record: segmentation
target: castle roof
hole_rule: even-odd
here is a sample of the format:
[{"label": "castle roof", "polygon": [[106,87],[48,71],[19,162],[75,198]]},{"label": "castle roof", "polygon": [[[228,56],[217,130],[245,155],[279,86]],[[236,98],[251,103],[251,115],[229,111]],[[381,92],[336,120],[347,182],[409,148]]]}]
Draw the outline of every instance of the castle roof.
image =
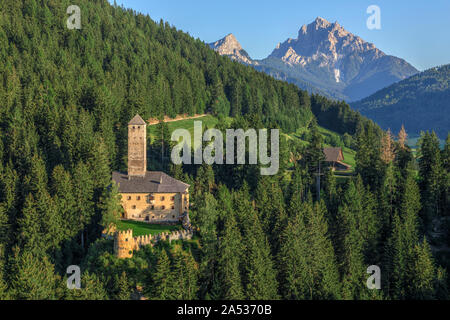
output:
[{"label": "castle roof", "polygon": [[179,193],[187,191],[190,185],[182,182],[160,171],[147,171],[144,177],[133,176],[131,177],[124,173],[117,172],[113,172],[113,180],[118,184],[119,192],[122,193]]},{"label": "castle roof", "polygon": [[135,114],[137,115],[127,124],[130,125],[146,125],[146,122],[141,118],[139,114]]}]

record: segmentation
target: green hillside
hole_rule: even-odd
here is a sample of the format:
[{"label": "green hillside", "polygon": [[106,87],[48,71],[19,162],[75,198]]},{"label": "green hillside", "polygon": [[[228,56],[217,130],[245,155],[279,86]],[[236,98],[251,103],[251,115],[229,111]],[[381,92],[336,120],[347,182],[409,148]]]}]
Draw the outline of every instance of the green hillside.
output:
[{"label": "green hillside", "polygon": [[442,140],[445,138],[450,130],[450,115],[449,111],[450,103],[450,64],[430,69],[387,87],[368,97],[358,102],[353,103],[352,107],[376,122],[384,129],[391,128],[394,132],[398,132],[403,124],[408,132],[410,136],[419,136],[421,131],[434,130]]},{"label": "green hillside", "polygon": [[[345,145],[343,141],[343,137],[337,133],[319,126],[319,130],[324,140],[324,147],[342,147],[343,152],[346,163],[352,166],[352,172],[356,166],[355,158],[356,151]],[[167,123],[168,130],[170,134],[177,129],[185,129],[189,131],[192,140],[194,136],[194,121],[201,121],[203,128],[214,128],[219,122],[219,118],[210,115],[194,119],[181,120]],[[306,147],[308,144],[306,137],[308,133],[307,127],[301,127],[296,130],[295,133],[284,133],[284,136],[288,139],[292,140]],[[158,136],[157,129],[158,131],[158,125],[152,125],[148,127],[148,135],[151,143],[155,143],[155,140]],[[224,121],[230,124],[233,119],[228,118]]]}]

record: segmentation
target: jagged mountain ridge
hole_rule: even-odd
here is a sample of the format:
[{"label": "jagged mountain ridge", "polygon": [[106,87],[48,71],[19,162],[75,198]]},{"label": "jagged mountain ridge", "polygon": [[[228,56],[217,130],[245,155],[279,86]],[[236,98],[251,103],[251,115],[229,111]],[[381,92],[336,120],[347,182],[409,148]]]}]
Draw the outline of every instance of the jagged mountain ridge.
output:
[{"label": "jagged mountain ridge", "polygon": [[[351,101],[359,100],[391,84],[416,74],[418,70],[402,59],[387,55],[372,44],[347,31],[337,22],[331,23],[322,18],[318,18],[312,23],[301,27],[295,40],[291,38],[279,44],[267,58],[260,60],[252,60],[247,54],[245,62],[237,55],[233,55],[233,59],[246,64],[252,65],[257,69],[265,72],[279,79],[292,82],[304,89],[314,92],[324,93],[333,98]],[[221,46],[211,46],[221,54]],[[241,51],[242,48],[236,39]]]}]

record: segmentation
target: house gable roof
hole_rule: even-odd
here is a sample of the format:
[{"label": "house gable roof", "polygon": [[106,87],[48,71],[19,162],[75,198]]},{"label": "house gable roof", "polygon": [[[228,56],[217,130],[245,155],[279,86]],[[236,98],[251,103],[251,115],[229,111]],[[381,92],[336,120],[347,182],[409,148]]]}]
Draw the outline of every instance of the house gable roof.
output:
[{"label": "house gable roof", "polygon": [[342,148],[325,148],[324,147],[323,152],[325,156],[325,161],[330,162],[344,161],[344,157],[342,152]]}]

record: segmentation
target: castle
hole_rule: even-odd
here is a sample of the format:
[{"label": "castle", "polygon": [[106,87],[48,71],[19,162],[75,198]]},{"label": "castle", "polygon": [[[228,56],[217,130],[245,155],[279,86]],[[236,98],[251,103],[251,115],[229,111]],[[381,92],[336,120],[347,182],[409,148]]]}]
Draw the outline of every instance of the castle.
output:
[{"label": "castle", "polygon": [[153,223],[170,223],[183,222],[184,230],[158,234],[154,236],[148,235],[133,237],[133,230],[116,231],[114,235],[114,250],[117,257],[122,258],[131,258],[134,252],[147,245],[152,245],[156,242],[162,240],[191,239],[193,234],[189,219],[189,185],[171,177],[163,172],[147,171],[146,122],[137,114],[128,124],[128,173],[113,172],[112,176],[113,180],[118,186],[121,197],[121,204],[124,210],[122,219]]},{"label": "castle", "polygon": [[128,173],[113,172],[113,180],[118,186],[119,192],[122,197],[121,203],[124,210],[123,219],[139,221],[151,223],[173,223],[181,221],[184,217],[188,215],[189,205],[189,185],[171,177],[163,172],[157,171],[147,171],[146,127],[146,123],[138,114],[128,124]]}]

